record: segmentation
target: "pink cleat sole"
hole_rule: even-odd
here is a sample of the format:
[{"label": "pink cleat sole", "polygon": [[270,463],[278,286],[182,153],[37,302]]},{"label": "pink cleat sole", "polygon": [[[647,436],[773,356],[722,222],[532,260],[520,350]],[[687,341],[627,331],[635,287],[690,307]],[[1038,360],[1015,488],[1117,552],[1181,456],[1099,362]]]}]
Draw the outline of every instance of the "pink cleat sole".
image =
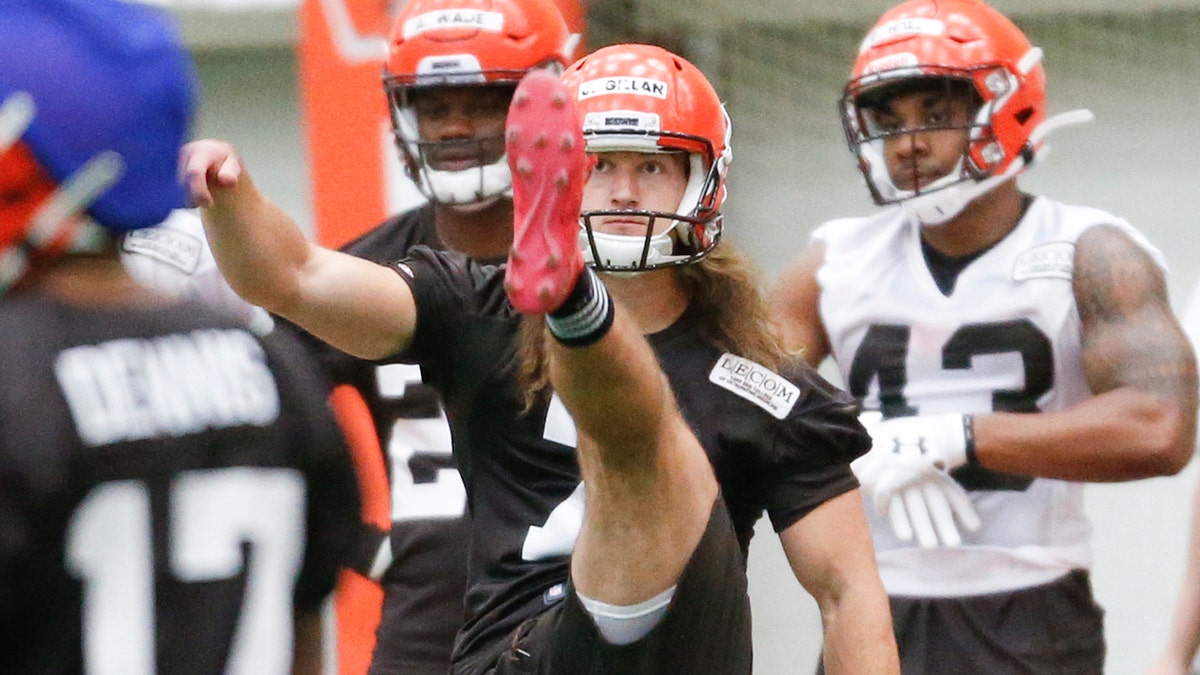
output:
[{"label": "pink cleat sole", "polygon": [[507,160],[513,176],[514,238],[507,265],[505,287],[511,302],[518,311],[528,314],[547,313],[557,309],[570,293],[584,265],[578,242],[580,209],[583,189],[588,173],[588,162],[578,118],[557,76],[544,69],[527,74],[515,90],[506,121],[506,142]]}]

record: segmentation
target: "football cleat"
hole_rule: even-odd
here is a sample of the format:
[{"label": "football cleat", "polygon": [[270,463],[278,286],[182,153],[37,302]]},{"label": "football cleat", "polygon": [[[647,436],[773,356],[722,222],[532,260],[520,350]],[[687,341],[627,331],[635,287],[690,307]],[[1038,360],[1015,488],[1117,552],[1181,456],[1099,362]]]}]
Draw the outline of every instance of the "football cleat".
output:
[{"label": "football cleat", "polygon": [[578,118],[558,77],[545,69],[527,74],[515,90],[506,121],[506,153],[513,177],[514,238],[507,265],[505,287],[511,302],[518,311],[528,314],[549,313],[560,306],[572,290],[584,266],[584,260],[578,242],[580,228],[579,219],[583,188],[588,176],[588,161]]}]

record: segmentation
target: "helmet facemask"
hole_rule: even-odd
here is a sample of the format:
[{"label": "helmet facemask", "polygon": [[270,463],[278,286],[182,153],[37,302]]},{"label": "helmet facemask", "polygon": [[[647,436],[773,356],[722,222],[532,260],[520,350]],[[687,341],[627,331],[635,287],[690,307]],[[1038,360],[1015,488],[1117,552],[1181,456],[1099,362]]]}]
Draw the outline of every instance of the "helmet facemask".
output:
[{"label": "helmet facemask", "polygon": [[[716,158],[712,143],[703,138],[684,134],[627,130],[596,131],[585,121],[585,139],[590,153],[623,151],[653,154],[668,152],[688,152],[688,178],[681,200],[673,213],[640,209],[594,209],[581,213],[580,244],[587,262],[597,270],[616,272],[637,272],[697,262],[707,256],[720,240],[724,216],[714,208],[722,183],[724,166],[728,164],[728,156]],[[597,232],[592,223],[594,218],[631,215],[648,219],[646,233],[642,235],[622,235]],[[666,220],[671,226],[656,235],[658,225]],[[628,111],[614,111],[612,115],[645,115]]]},{"label": "helmet facemask", "polygon": [[[906,77],[904,72],[890,71],[883,77],[866,77],[851,83],[841,101],[841,111],[848,142],[858,158],[860,168],[876,203],[880,205],[900,204],[924,225],[943,224],[955,216],[970,202],[1013,175],[1005,167],[1025,167],[1027,159],[1011,162],[995,133],[994,117],[1002,110],[1017,87],[1017,81],[1001,67],[985,67],[969,70],[917,67],[914,75]],[[929,167],[920,165],[922,158],[913,153],[908,173],[913,177],[908,188],[898,187],[885,161],[885,142],[905,142],[903,138],[915,134],[954,131],[964,133],[964,150],[953,167],[932,178],[928,177]],[[973,111],[967,119],[952,119],[949,114],[922,126],[897,128],[887,115],[887,102],[896,96],[910,93],[927,93],[952,107],[954,101],[965,101]],[[980,94],[979,82],[985,83],[989,95]]]},{"label": "helmet facemask", "polygon": [[[422,194],[433,203],[454,207],[483,207],[511,194],[511,175],[504,151],[504,137],[502,128],[490,135],[434,141],[422,140],[419,132],[417,99],[432,87],[401,84],[397,78],[390,78],[385,85],[388,92],[394,138],[407,172]],[[440,86],[480,88],[493,87],[505,90],[504,105],[497,115],[502,119],[516,82],[524,73],[512,73],[512,79],[484,83],[485,74],[479,73],[477,83],[469,84],[448,82]],[[447,162],[470,164],[464,168],[444,168]]]}]

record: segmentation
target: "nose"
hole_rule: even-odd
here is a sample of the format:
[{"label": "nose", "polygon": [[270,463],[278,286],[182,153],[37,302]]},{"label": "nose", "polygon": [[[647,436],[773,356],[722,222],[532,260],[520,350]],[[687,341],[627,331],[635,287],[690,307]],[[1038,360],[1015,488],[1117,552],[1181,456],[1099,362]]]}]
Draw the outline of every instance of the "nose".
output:
[{"label": "nose", "polygon": [[905,129],[902,133],[893,137],[893,150],[899,159],[909,159],[926,156],[929,152],[929,140],[927,131]]},{"label": "nose", "polygon": [[635,170],[628,167],[619,167],[612,175],[610,199],[614,208],[635,208],[640,200],[640,192]]},{"label": "nose", "polygon": [[470,138],[475,135],[477,118],[466,106],[451,106],[438,121],[439,136],[443,139]]}]

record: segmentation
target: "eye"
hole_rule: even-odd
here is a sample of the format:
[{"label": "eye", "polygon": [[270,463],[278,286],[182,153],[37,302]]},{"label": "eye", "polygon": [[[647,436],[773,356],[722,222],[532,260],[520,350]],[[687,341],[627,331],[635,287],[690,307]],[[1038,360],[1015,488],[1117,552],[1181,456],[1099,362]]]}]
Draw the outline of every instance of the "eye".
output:
[{"label": "eye", "polygon": [[878,111],[866,116],[866,129],[871,136],[889,135],[894,134],[902,130],[902,125],[898,116],[888,113]]},{"label": "eye", "polygon": [[443,103],[439,101],[424,98],[413,101],[413,107],[419,119],[430,121],[439,120],[444,118],[448,115],[449,107]]},{"label": "eye", "polygon": [[610,161],[602,156],[596,156],[597,158],[592,172],[605,172],[611,169],[612,165]]},{"label": "eye", "polygon": [[666,170],[659,160],[648,160],[642,164],[641,171],[648,174],[655,175],[663,173]]},{"label": "eye", "polygon": [[478,117],[488,117],[505,116],[507,113],[511,97],[502,92],[496,91],[490,91],[479,96],[471,110],[472,115]]}]

